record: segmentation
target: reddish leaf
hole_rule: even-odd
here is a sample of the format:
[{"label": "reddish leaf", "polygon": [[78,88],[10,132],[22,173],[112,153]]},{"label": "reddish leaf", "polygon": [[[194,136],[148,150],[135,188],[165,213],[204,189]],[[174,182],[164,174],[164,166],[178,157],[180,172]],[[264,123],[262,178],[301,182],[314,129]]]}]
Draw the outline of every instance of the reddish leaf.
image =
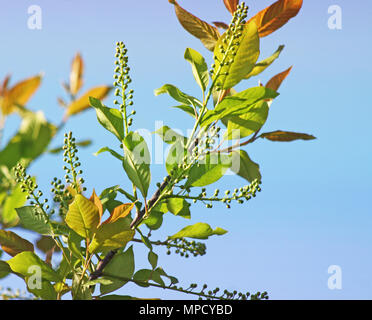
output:
[{"label": "reddish leaf", "polygon": [[77,53],[74,58],[71,65],[70,80],[69,85],[70,93],[75,96],[78,92],[82,86],[83,83],[82,78],[84,67],[83,59],[79,53]]},{"label": "reddish leaf", "polygon": [[299,133],[283,131],[277,130],[279,131],[275,131],[261,134],[261,137],[267,139],[271,141],[286,142],[288,142],[296,140],[313,140],[317,138],[313,136],[308,134],[303,133]]},{"label": "reddish leaf", "polygon": [[102,223],[103,224],[113,223],[120,218],[124,218],[129,214],[132,209],[134,205],[134,203],[127,203],[118,206],[113,210],[110,216],[107,220]]},{"label": "reddish leaf", "polygon": [[234,14],[234,13],[237,9],[238,3],[239,5],[239,0],[223,0],[226,7],[228,11],[232,14]]},{"label": "reddish leaf", "polygon": [[265,87],[273,90],[276,91],[278,90],[281,84],[288,75],[290,72],[292,68],[292,65],[291,67],[284,71],[276,75],[269,80]]},{"label": "reddish leaf", "polygon": [[213,21],[215,22],[211,22],[218,28],[219,28],[227,30],[229,27],[229,25],[223,22]]},{"label": "reddish leaf", "polygon": [[191,34],[199,39],[208,50],[213,51],[216,43],[220,36],[218,29],[209,24],[190,13],[184,9],[174,0],[169,0],[174,6],[177,17],[183,28]]},{"label": "reddish leaf", "polygon": [[102,203],[98,196],[96,194],[94,188],[91,196],[89,200],[95,204],[98,209],[98,210],[100,217],[100,222],[103,214],[103,208]]},{"label": "reddish leaf", "polygon": [[248,21],[254,20],[258,28],[260,37],[264,37],[270,34],[280,28],[285,24],[292,18],[297,15],[302,6],[303,0],[278,0],[278,1],[258,13]]}]

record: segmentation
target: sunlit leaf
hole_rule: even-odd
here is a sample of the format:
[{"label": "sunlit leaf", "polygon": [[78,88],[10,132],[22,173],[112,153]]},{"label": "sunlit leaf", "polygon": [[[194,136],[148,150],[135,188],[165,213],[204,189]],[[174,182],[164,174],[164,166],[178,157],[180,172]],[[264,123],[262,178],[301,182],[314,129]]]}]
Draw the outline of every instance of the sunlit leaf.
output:
[{"label": "sunlit leaf", "polygon": [[190,48],[187,48],[184,55],[184,58],[191,64],[194,77],[196,81],[202,90],[204,92],[205,92],[207,87],[208,87],[209,81],[209,72],[207,64],[205,60],[201,54],[195,50]]},{"label": "sunlit leaf", "polygon": [[234,14],[234,13],[237,9],[238,3],[239,5],[239,0],[223,0],[226,7],[228,11],[232,14]]},{"label": "sunlit leaf", "polygon": [[99,99],[89,96],[90,105],[95,108],[98,120],[101,125],[106,129],[112,133],[118,138],[120,142],[124,139],[124,131],[123,116],[121,112],[117,109],[107,107],[103,105]]},{"label": "sunlit leaf", "polygon": [[31,230],[40,234],[46,235],[50,235],[51,234],[51,230],[50,225],[46,222],[40,209],[33,206],[25,206],[20,208],[16,208],[17,213],[19,217],[21,225],[26,229]]},{"label": "sunlit leaf", "polygon": [[105,86],[98,86],[89,90],[72,102],[70,104],[67,108],[66,112],[66,116],[70,116],[81,112],[85,110],[90,107],[90,102],[89,97],[93,97],[99,100],[103,99],[107,96],[111,89],[111,87]]},{"label": "sunlit leaf", "polygon": [[281,84],[291,71],[292,67],[291,67],[286,70],[276,75],[269,80],[265,87],[273,90],[276,91],[278,90]]},{"label": "sunlit leaf", "polygon": [[285,24],[292,18],[297,15],[300,10],[302,6],[303,0],[279,0],[258,13],[248,21],[248,23],[252,21],[256,23],[259,33],[260,37],[264,37],[270,34],[280,28]]},{"label": "sunlit leaf", "polygon": [[248,136],[259,130],[265,123],[268,117],[269,107],[267,101],[260,101],[248,107],[244,114],[230,116],[227,118],[228,122],[227,127],[227,131],[224,137],[229,140],[243,138]]},{"label": "sunlit leaf", "polygon": [[128,215],[129,215],[133,207],[134,207],[134,203],[126,203],[118,206],[112,211],[109,218],[101,224],[113,223],[119,219],[120,218],[124,218]]},{"label": "sunlit leaf", "polygon": [[167,200],[167,207],[169,211],[170,212],[175,215],[178,216],[188,219],[192,218],[191,217],[190,209],[189,209],[191,205],[184,199],[182,198],[171,198]]},{"label": "sunlit leaf", "polygon": [[224,175],[227,170],[231,165],[231,160],[229,156],[223,154],[217,153],[211,153],[207,155],[191,168],[188,177],[186,184],[187,187],[191,186],[195,187],[199,187],[208,185],[213,183],[217,181]]},{"label": "sunlit leaf", "polygon": [[184,9],[174,0],[169,0],[174,6],[177,17],[184,29],[194,36],[199,39],[208,50],[213,51],[217,41],[219,39],[220,35],[217,28],[214,27],[190,13]]},{"label": "sunlit leaf", "polygon": [[10,195],[7,196],[3,205],[1,217],[1,220],[2,224],[8,227],[16,225],[19,219],[17,213],[15,209],[21,207],[25,204],[27,195],[26,193],[22,192],[21,186],[20,182],[12,189]]},{"label": "sunlit leaf", "polygon": [[[257,75],[261,73],[267,68],[277,59],[284,48],[284,45],[281,45],[276,51],[273,55],[261,61],[256,64],[251,72],[246,76],[245,75],[245,79],[249,79],[249,78]],[[278,90],[273,89],[276,91]]]},{"label": "sunlit leaf", "polygon": [[21,275],[25,277],[28,277],[33,275],[35,271],[35,267],[39,267],[41,272],[42,279],[55,282],[62,281],[61,276],[47,264],[38,257],[35,253],[29,251],[25,251],[18,254],[7,262],[12,270],[12,271]]},{"label": "sunlit leaf", "polygon": [[146,142],[142,136],[135,132],[130,132],[123,141],[124,155],[123,166],[127,174],[130,179],[139,189],[144,197],[146,198],[151,179],[150,166],[150,154]]},{"label": "sunlit leaf", "polygon": [[197,105],[201,106],[202,104],[199,100],[185,93],[180,90],[175,86],[171,84],[166,84],[162,86],[162,87],[155,90],[154,91],[155,96],[159,96],[158,95],[167,93],[168,94],[174,99],[179,102],[186,105]]},{"label": "sunlit leaf", "polygon": [[213,230],[208,223],[197,223],[196,224],[188,226],[184,228],[172,236],[168,237],[171,239],[182,238],[189,237],[187,238],[202,239],[206,239],[210,236],[215,235],[222,235],[226,233],[227,233],[227,231],[221,228],[217,227],[217,228]]},{"label": "sunlit leaf", "polygon": [[71,66],[70,79],[69,85],[70,93],[75,96],[78,92],[82,86],[83,82],[82,78],[83,74],[84,66],[83,60],[80,54],[81,53],[77,53],[73,59]]},{"label": "sunlit leaf", "polygon": [[183,141],[184,144],[186,144],[187,140],[187,138],[178,133],[167,126],[162,126],[162,127],[155,131],[162,139],[165,142],[169,144],[171,144],[177,141],[178,140]]},{"label": "sunlit leaf", "polygon": [[1,108],[3,114],[6,115],[12,113],[17,104],[23,106],[27,105],[26,104],[36,91],[39,87],[41,82],[42,76],[38,75],[24,80],[18,83],[10,89],[6,91],[3,97]]},{"label": "sunlit leaf", "polygon": [[65,220],[68,226],[72,229],[78,234],[84,238],[91,238],[93,234],[96,230],[100,222],[100,216],[99,209],[94,203],[78,193],[75,197],[73,202],[69,205],[69,209],[66,215]]},{"label": "sunlit leaf", "polygon": [[[220,69],[220,73],[215,81],[217,86],[223,89],[227,89],[231,88],[240,82],[245,76],[251,72],[255,65],[260,53],[260,42],[257,30],[256,24],[253,22],[245,25],[240,37],[238,39],[238,44],[234,55],[230,52],[225,60],[224,59],[225,53],[221,53],[220,45],[226,50],[229,43],[224,43],[224,41],[227,36],[227,32],[224,33],[218,41],[214,50],[215,62],[215,72]],[[232,63],[220,67],[221,61],[232,61]]]}]

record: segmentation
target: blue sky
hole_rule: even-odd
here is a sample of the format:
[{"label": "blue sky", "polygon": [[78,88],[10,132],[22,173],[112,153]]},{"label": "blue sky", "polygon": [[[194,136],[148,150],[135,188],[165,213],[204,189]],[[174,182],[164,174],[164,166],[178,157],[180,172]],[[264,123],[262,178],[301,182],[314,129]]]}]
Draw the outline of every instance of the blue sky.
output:
[{"label": "blue sky", "polygon": [[[371,299],[372,267],[371,201],[372,155],[369,123],[372,113],[369,99],[372,46],[370,42],[372,3],[366,0],[347,1],[343,0],[305,1],[299,15],[276,33],[262,39],[262,58],[267,57],[282,44],[286,46],[279,59],[261,75],[238,86],[239,91],[256,85],[259,78],[264,83],[277,73],[293,65],[292,71],[279,90],[280,94],[272,106],[264,131],[287,130],[314,134],[318,139],[310,142],[276,143],[260,140],[247,149],[252,159],[260,164],[263,180],[262,192],[257,198],[242,206],[235,206],[229,211],[218,205],[211,210],[194,205],[192,222],[204,221],[230,231],[224,236],[211,239],[207,242],[207,256],[185,260],[175,255],[166,256],[160,248],[160,262],[169,274],[174,274],[186,287],[190,282],[206,283],[210,286],[245,291],[268,291],[272,299]],[[0,79],[10,72],[16,81],[43,71],[45,75],[42,86],[29,104],[30,108],[44,110],[48,119],[58,124],[63,112],[56,102],[56,97],[65,94],[59,83],[68,79],[71,60],[76,51],[81,51],[86,67],[84,89],[100,84],[112,84],[115,41],[124,41],[128,46],[137,114],[134,120],[134,127],[154,129],[154,121],[162,121],[169,126],[185,130],[192,125],[177,109],[169,108],[175,104],[166,96],[155,97],[152,91],[166,83],[173,83],[186,92],[197,96],[200,91],[194,81],[188,64],[182,57],[187,46],[202,52],[210,64],[211,55],[197,40],[185,32],[179,24],[167,0],[141,1],[33,1],[42,8],[42,30],[28,30],[27,25],[29,0],[3,3],[0,15],[0,32],[2,40]],[[99,127],[93,112],[89,111],[71,119],[65,129],[73,131],[78,139],[94,138],[94,144],[80,152],[88,188],[99,190],[115,184],[130,186],[116,161],[105,155],[94,157],[93,153],[103,146],[117,143]],[[207,21],[228,21],[230,17],[221,0],[179,0],[182,6]],[[62,176],[62,162],[54,156],[45,156],[30,168],[38,178],[41,186],[48,190],[50,180],[57,174]],[[120,292],[142,297],[189,298],[156,290],[146,290],[129,285]],[[169,216],[164,225],[164,231],[154,232],[154,238],[164,239],[190,222]],[[342,290],[329,290],[327,285],[329,265],[339,265],[342,270]],[[327,25],[329,5],[339,5],[342,9],[342,30],[330,30]],[[240,177],[227,176],[216,185],[222,190],[246,184]],[[273,1],[247,1],[252,15]],[[16,116],[11,116],[5,136],[10,137],[17,128],[19,121]],[[162,166],[153,164],[153,182],[159,181],[166,174]],[[22,287],[22,283],[13,276],[0,281],[0,285]],[[145,251],[138,249],[137,267],[147,267]],[[62,137],[54,143],[59,146]],[[105,103],[111,104],[112,96]]]}]

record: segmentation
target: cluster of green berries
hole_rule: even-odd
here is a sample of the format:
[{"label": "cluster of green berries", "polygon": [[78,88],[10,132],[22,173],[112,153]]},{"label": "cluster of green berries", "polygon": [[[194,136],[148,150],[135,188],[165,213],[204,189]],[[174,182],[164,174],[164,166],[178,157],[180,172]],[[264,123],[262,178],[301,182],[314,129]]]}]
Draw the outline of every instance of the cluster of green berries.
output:
[{"label": "cluster of green berries", "polygon": [[[233,15],[230,25],[223,37],[222,42],[218,48],[222,56],[222,60],[220,62],[217,56],[214,56],[214,60],[219,62],[220,75],[228,75],[228,72],[222,72],[221,68],[232,64],[237,53],[237,48],[239,47],[244,27],[246,23],[245,19],[247,18],[248,8],[243,1],[242,3],[238,5],[237,9]],[[212,78],[216,72],[216,64],[213,64],[210,71]],[[216,91],[220,91],[222,88],[218,82],[216,85]]]},{"label": "cluster of green berries", "polygon": [[64,135],[63,160],[65,164],[63,168],[65,172],[65,180],[67,185],[71,185],[78,193],[81,191],[85,191],[86,189],[85,187],[81,187],[85,181],[82,177],[78,178],[78,175],[80,175],[84,172],[80,169],[78,169],[81,165],[81,164],[77,155],[78,151],[76,144],[75,138],[72,136],[72,132],[68,132],[70,133]]},{"label": "cluster of green berries", "polygon": [[[128,85],[132,82],[131,78],[129,74],[130,68],[128,65],[128,61],[127,50],[123,42],[117,42],[116,45],[115,61],[114,78],[114,83],[115,91],[114,93],[116,97],[121,97],[121,103],[117,99],[113,100],[115,105],[119,105],[120,111],[124,114],[124,118],[127,119],[127,107],[133,105],[133,89],[128,90]],[[128,118],[127,126],[132,125],[133,118]],[[135,115],[135,110],[131,110],[131,115]]]},{"label": "cluster of green berries", "polygon": [[51,183],[52,187],[50,191],[54,194],[53,200],[59,207],[59,216],[64,217],[68,210],[68,206],[69,202],[73,199],[73,197],[67,187],[63,184],[61,180],[55,177]]},{"label": "cluster of green berries", "polygon": [[184,238],[180,238],[182,239],[173,239],[168,241],[167,244],[167,254],[170,255],[171,253],[171,248],[175,249],[174,253],[178,254],[182,257],[188,258],[191,253],[194,257],[199,256],[201,256],[206,254],[206,246],[204,243],[192,241],[189,241]]},{"label": "cluster of green berries", "polygon": [[50,215],[54,214],[55,210],[53,209],[50,210],[49,213],[47,212],[50,208],[47,198],[42,199],[44,193],[40,190],[38,190],[38,186],[35,182],[33,178],[28,174],[26,172],[25,168],[19,163],[14,169],[15,174],[16,178],[16,182],[20,184],[22,192],[27,193],[26,199],[29,200],[30,205],[34,206],[39,209],[43,216],[46,221],[48,220],[48,214]]}]

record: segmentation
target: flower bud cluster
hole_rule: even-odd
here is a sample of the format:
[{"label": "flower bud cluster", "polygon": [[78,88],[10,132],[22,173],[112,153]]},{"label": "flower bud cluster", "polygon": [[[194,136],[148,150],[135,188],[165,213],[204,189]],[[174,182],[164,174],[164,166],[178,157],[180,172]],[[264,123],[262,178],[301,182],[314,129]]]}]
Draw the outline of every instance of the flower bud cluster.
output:
[{"label": "flower bud cluster", "polygon": [[[127,126],[131,126],[134,118],[127,118],[127,110],[129,106],[133,106],[133,89],[128,90],[128,85],[132,82],[131,78],[129,74],[130,68],[128,65],[128,61],[127,50],[123,42],[117,42],[116,45],[115,61],[114,78],[114,83],[115,91],[114,93],[116,97],[121,97],[121,102],[114,100],[114,104],[119,105],[120,110],[124,117]],[[135,110],[132,110],[130,114],[133,115],[135,114]]]},{"label": "flower bud cluster", "polygon": [[172,247],[174,250],[175,248],[174,253],[178,254],[182,257],[188,258],[190,253],[191,254],[195,257],[197,256],[201,256],[206,254],[206,246],[204,243],[198,242],[193,241],[195,240],[189,241],[184,238],[180,238],[182,239],[173,239],[168,241],[167,244],[167,253],[169,256],[172,252],[171,251]]}]

